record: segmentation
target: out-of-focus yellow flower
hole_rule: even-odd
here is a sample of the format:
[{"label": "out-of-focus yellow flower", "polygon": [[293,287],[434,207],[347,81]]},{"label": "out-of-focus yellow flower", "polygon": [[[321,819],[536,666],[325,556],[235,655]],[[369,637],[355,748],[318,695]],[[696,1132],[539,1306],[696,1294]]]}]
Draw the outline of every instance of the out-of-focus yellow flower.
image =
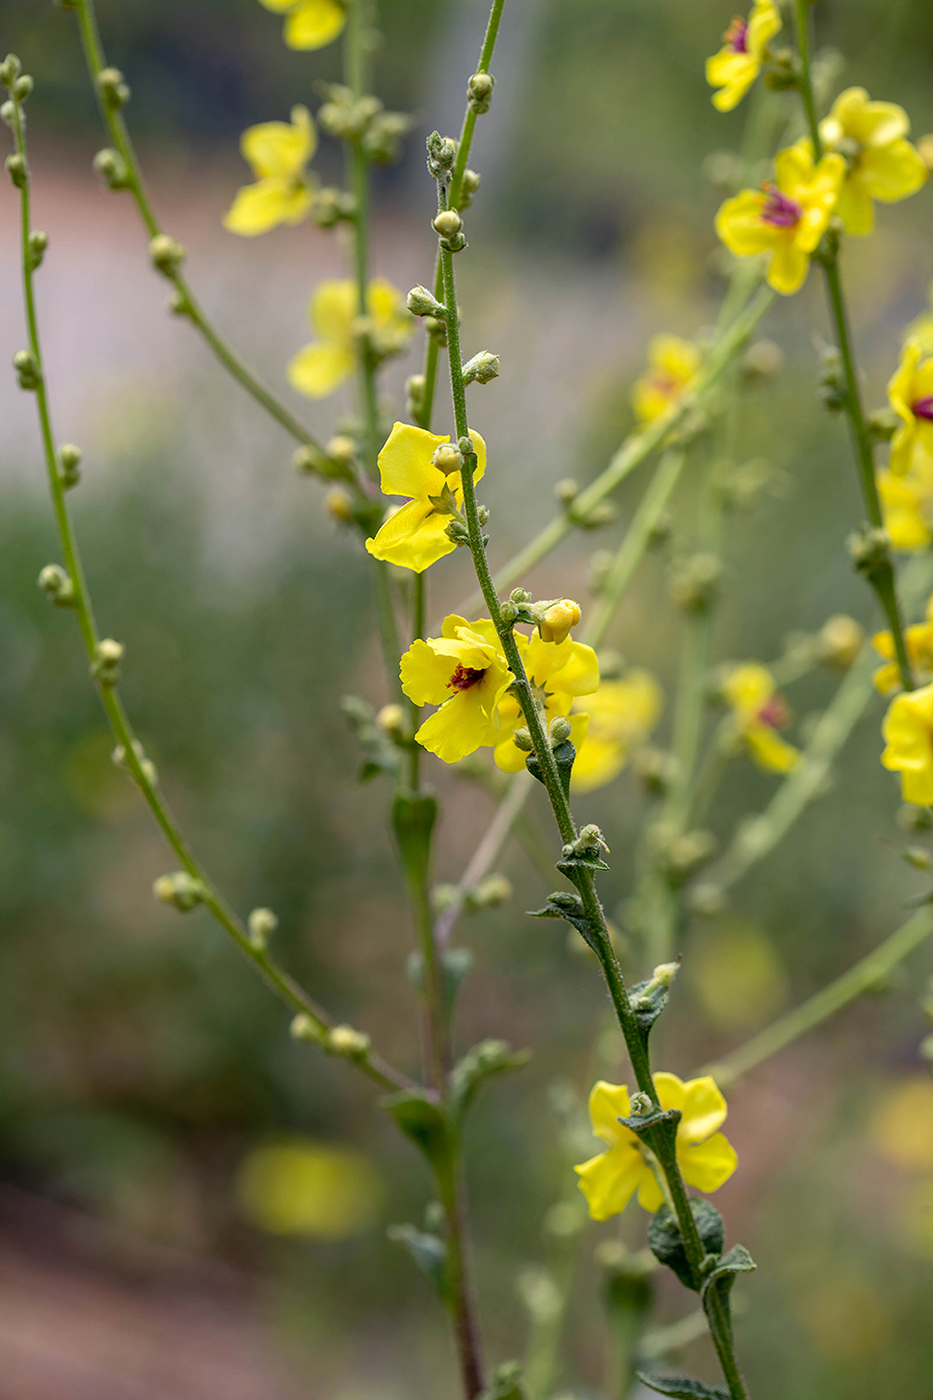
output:
[{"label": "out-of-focus yellow flower", "polygon": [[747,920],[733,919],[712,930],[692,951],[688,969],[691,982],[709,1018],[718,1028],[735,1032],[749,1029],[776,1014],[788,994],[788,979],[773,943],[757,925]]},{"label": "out-of-focus yellow flower", "polygon": [[918,441],[911,455],[911,465],[906,475],[901,477],[881,468],[876,475],[883,516],[883,522],[893,548],[902,551],[916,551],[926,549],[933,541],[933,458]]},{"label": "out-of-focus yellow flower", "polygon": [[581,619],[581,609],[575,601],[561,598],[548,607],[541,618],[539,629],[543,642],[560,643],[566,639],[573,628],[578,625]]},{"label": "out-of-focus yellow flower", "polygon": [[874,225],[873,200],[897,202],[918,191],[927,178],[927,170],[919,152],[906,138],[911,126],[906,113],[898,104],[870,100],[867,90],[852,86],[837,97],[829,114],[820,124],[820,137],[826,151],[840,153],[847,161],[847,170],[835,210],[851,235],[871,234]]},{"label": "out-of-focus yellow flower", "polygon": [[[915,678],[925,683],[933,680],[933,596],[927,603],[925,622],[907,627],[904,631],[904,637],[912,672]],[[886,695],[900,688],[901,684],[893,637],[890,631],[881,631],[872,638],[872,644],[887,663],[874,672],[873,680],[881,694]]]},{"label": "out-of-focus yellow flower", "polygon": [[339,36],[346,24],[346,10],[342,0],[260,0],[261,5],[272,12],[286,15],[283,35],[286,45],[295,50],[313,50],[326,46]]},{"label": "out-of-focus yellow flower", "polygon": [[375,1222],[384,1197],[384,1186],[374,1166],[363,1154],[351,1149],[301,1139],[261,1145],[251,1150],[242,1162],[237,1179],[237,1193],[244,1212],[254,1223],[273,1234],[338,1240],[363,1232]]},{"label": "out-of-focus yellow flower", "polygon": [[780,737],[777,730],[787,723],[789,717],[786,704],[777,692],[773,677],[767,668],[757,663],[744,663],[732,669],[723,683],[723,694],[731,708],[737,727],[753,758],[761,768],[784,774],[796,766],[800,757],[799,751]]},{"label": "out-of-focus yellow flower", "polygon": [[[594,1086],[588,1101],[594,1135],[606,1142],[609,1149],[576,1168],[592,1219],[605,1220],[622,1211],[636,1190],[640,1206],[651,1212],[658,1211],[664,1200],[641,1140],[618,1120],[632,1115],[628,1088],[601,1081]],[[711,1076],[684,1082],[671,1073],[659,1072],[652,1077],[663,1109],[677,1109],[683,1114],[677,1128],[677,1159],[685,1182],[705,1192],[715,1191],[731,1176],[737,1165],[737,1154],[724,1135],[717,1131],[727,1116],[726,1102]]]},{"label": "out-of-focus yellow flower", "polygon": [[[537,703],[546,724],[556,717],[569,715],[574,701],[581,696],[591,696],[599,684],[598,660],[592,648],[567,637],[559,642],[544,641],[535,630],[529,637],[515,628],[514,636]],[[525,765],[526,754],[512,742],[514,731],[525,724],[518,701],[514,695],[505,694],[499,704],[500,726],[493,757],[499,769],[509,772],[519,772]],[[585,742],[588,720],[585,714],[571,716],[571,739],[579,753]],[[473,625],[491,639],[495,635],[490,622]]]},{"label": "out-of-focus yellow flower", "polygon": [[445,618],[441,638],[417,640],[401,658],[402,691],[418,706],[429,704],[440,706],[420,727],[414,738],[446,763],[455,763],[481,747],[498,743],[500,726],[498,705],[514,679],[496,638],[491,640],[485,623],[472,624],[457,615]]},{"label": "out-of-focus yellow flower", "polygon": [[903,798],[907,802],[923,806],[933,805],[933,684],[912,691],[899,694],[893,700],[883,721],[882,732],[886,745],[881,757],[882,765],[891,771],[900,772]]},{"label": "out-of-focus yellow flower", "polygon": [[[462,484],[459,470],[449,476],[433,463],[437,448],[450,442],[449,436],[438,436],[416,426],[396,422],[378,458],[383,494],[407,497],[406,503],[386,519],[375,536],[366,542],[366,548],[374,557],[412,570],[419,573],[458,547],[447,537],[446,530],[453,517],[450,509],[461,510],[463,501]],[[475,431],[470,433],[476,453],[474,480],[479,480],[486,470],[486,450],[483,438]]]},{"label": "out-of-focus yellow flower", "polygon": [[355,372],[358,361],[358,337],[365,333],[376,356],[381,359],[406,349],[414,325],[401,292],[385,279],[373,279],[367,288],[367,316],[360,317],[356,284],[349,280],[325,280],[315,289],[308,307],[309,322],[320,338],[302,349],[287,365],[287,377],[294,388],[312,398],[322,398],[332,393]]},{"label": "out-of-focus yellow flower", "polygon": [[306,107],[297,104],[291,111],[291,122],[267,122],[249,128],[241,135],[240,150],[255,176],[255,182],[240,189],[223,220],[224,228],[243,236],[254,236],[266,232],[282,223],[297,224],[307,215],[314,199],[314,186],[304,170],[317,149],[317,133],[314,121]]},{"label": "out-of-focus yellow flower", "polygon": [[691,342],[670,334],[660,334],[653,337],[648,346],[648,371],[633,385],[632,402],[637,418],[643,422],[648,422],[660,416],[678,399],[699,368],[700,352]]},{"label": "out-of-focus yellow flower", "polygon": [[649,734],[659,719],[664,703],[663,691],[655,678],[647,670],[633,669],[620,679],[603,681],[596,692],[577,704],[575,711],[589,715],[589,724],[584,741],[578,750],[572,773],[572,783],[575,791],[588,792],[609,783],[624,767],[633,751]]},{"label": "out-of-focus yellow flower", "polygon": [[724,202],[716,216],[716,231],[729,250],[738,257],[765,253],[769,255],[767,279],[773,289],[784,295],[795,293],[806,279],[810,258],[829,222],[846,172],[846,163],[839,154],[827,154],[815,165],[806,141],[802,141],[778,153],[775,159],[775,182],[766,184],[759,191],[747,189]]},{"label": "out-of-focus yellow flower", "polygon": [[890,470],[895,477],[905,477],[913,464],[915,448],[919,445],[927,455],[933,455],[933,356],[924,358],[920,343],[910,338],[904,346],[898,368],[887,385],[889,402],[901,421],[891,441]]},{"label": "out-of-focus yellow flower", "polygon": [[870,1134],[877,1151],[889,1162],[898,1167],[913,1171],[933,1171],[933,1084],[929,1077],[916,1075],[890,1084],[884,1089],[870,1120]]},{"label": "out-of-focus yellow flower", "polygon": [[710,86],[720,89],[712,96],[712,103],[720,111],[725,112],[733,109],[741,100],[760,72],[770,41],[780,30],[782,23],[780,15],[772,0],[756,0],[747,20],[736,16],[723,36],[725,46],[706,62],[706,79]]}]

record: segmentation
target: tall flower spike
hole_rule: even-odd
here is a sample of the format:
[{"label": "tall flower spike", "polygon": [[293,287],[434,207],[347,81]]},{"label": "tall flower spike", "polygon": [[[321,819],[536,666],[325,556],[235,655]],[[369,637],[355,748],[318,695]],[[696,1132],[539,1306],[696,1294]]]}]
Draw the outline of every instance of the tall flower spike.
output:
[{"label": "tall flower spike", "polygon": [[840,192],[836,211],[851,235],[871,234],[874,224],[873,200],[896,203],[919,190],[927,178],[926,167],[918,151],[906,138],[911,127],[905,110],[897,104],[870,100],[865,88],[851,87],[837,97],[829,114],[820,124],[820,136],[825,150],[842,154],[847,159],[847,172]]},{"label": "tall flower spike", "polygon": [[632,402],[637,417],[643,422],[650,422],[657,418],[677,400],[696,373],[700,364],[700,352],[693,343],[671,334],[660,334],[653,337],[648,346],[648,370],[635,384],[632,393]]},{"label": "tall flower spike", "polygon": [[283,35],[286,46],[298,50],[314,50],[326,46],[339,36],[346,24],[346,9],[341,0],[259,0],[267,10],[286,16]]},{"label": "tall flower spike", "polygon": [[[406,497],[405,504],[388,516],[374,538],[367,540],[366,548],[374,557],[420,573],[457,547],[446,532],[455,510],[459,512],[464,502],[459,468],[449,475],[435,461],[439,448],[450,442],[449,436],[438,436],[418,427],[396,422],[378,458],[382,490],[385,495]],[[486,470],[486,445],[478,433],[471,432],[477,462],[473,480],[479,480]],[[451,462],[463,461],[459,454],[451,453]]]},{"label": "tall flower spike", "polygon": [[483,632],[483,623],[475,625],[458,616],[449,616],[443,624],[442,637],[416,641],[402,657],[400,673],[404,694],[418,706],[429,704],[441,707],[421,725],[415,736],[417,742],[447,763],[454,763],[474,752],[478,748],[496,743],[499,729],[498,704],[515,678],[507,666],[497,640],[493,644]]},{"label": "tall flower spike", "polygon": [[403,294],[385,279],[374,279],[369,284],[367,294],[367,317],[360,323],[356,284],[350,280],[325,280],[315,290],[308,306],[308,320],[320,339],[305,347],[294,356],[287,366],[287,377],[294,388],[311,398],[322,398],[332,393],[355,372],[358,360],[357,336],[361,330],[367,333],[375,351],[380,358],[400,352],[407,346],[414,324],[406,309]]},{"label": "tall flower spike", "polygon": [[769,257],[767,279],[772,288],[785,296],[796,292],[806,279],[810,259],[829,223],[846,170],[845,160],[838,154],[828,154],[815,166],[813,162],[812,149],[805,140],[779,153],[775,160],[775,182],[757,191],[748,189],[724,202],[716,217],[716,232],[733,254],[742,257],[766,253]]},{"label": "tall flower spike", "polygon": [[659,719],[663,708],[663,693],[656,679],[648,671],[635,669],[621,679],[602,682],[596,692],[577,702],[574,707],[575,712],[588,714],[589,724],[584,741],[578,750],[572,773],[572,785],[576,791],[587,792],[606,785],[621,772],[635,747],[645,740]]},{"label": "tall flower spike", "polygon": [[283,223],[294,225],[306,217],[312,205],[315,187],[304,170],[317,149],[317,133],[314,121],[305,106],[297,105],[291,110],[291,123],[269,122],[250,127],[242,135],[239,148],[255,177],[255,182],[240,189],[223,220],[224,228],[243,236],[257,236]]},{"label": "tall flower spike", "polygon": [[[636,1135],[618,1120],[632,1115],[627,1085],[616,1086],[600,1080],[594,1087],[588,1100],[593,1133],[607,1143],[607,1150],[575,1168],[580,1178],[579,1185],[588,1202],[591,1218],[602,1221],[621,1212],[637,1190],[639,1204],[647,1211],[654,1213],[664,1204],[661,1191]],[[738,1161],[735,1151],[724,1135],[717,1131],[727,1117],[727,1103],[710,1075],[685,1082],[669,1072],[658,1072],[652,1076],[663,1110],[678,1109],[682,1115],[677,1128],[676,1145],[677,1160],[686,1183],[704,1192],[716,1191],[735,1171]]]},{"label": "tall flower spike", "polygon": [[924,359],[919,342],[911,338],[905,344],[898,368],[888,385],[889,402],[901,421],[891,441],[890,470],[895,477],[904,477],[910,469],[917,449],[933,456],[933,356]]},{"label": "tall flower spike", "polygon": [[735,18],[723,36],[724,48],[706,61],[706,78],[709,85],[718,89],[712,97],[713,105],[721,112],[730,111],[739,103],[759,74],[767,53],[768,44],[781,28],[782,22],[776,6],[771,0],[756,0],[748,19]]}]

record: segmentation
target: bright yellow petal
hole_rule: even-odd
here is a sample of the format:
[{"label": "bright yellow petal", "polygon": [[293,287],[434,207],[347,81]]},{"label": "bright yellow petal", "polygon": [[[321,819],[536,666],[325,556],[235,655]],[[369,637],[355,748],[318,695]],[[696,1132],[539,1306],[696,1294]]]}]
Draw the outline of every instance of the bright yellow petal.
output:
[{"label": "bright yellow petal", "polygon": [[418,743],[446,763],[456,763],[482,746],[494,742],[495,732],[484,710],[478,685],[455,694],[421,725],[415,736]]},{"label": "bright yellow petal", "polygon": [[659,1071],[652,1076],[662,1108],[683,1110],[686,1102],[686,1086],[679,1077],[669,1072]]},{"label": "bright yellow petal", "polygon": [[751,723],[745,731],[744,737],[753,758],[757,764],[766,770],[781,773],[787,773],[797,766],[800,760],[800,751],[782,739],[771,726],[763,723]]},{"label": "bright yellow petal", "polygon": [[313,50],[326,46],[339,36],[346,24],[346,10],[339,0],[302,0],[286,19],[284,35],[286,45],[295,50]]},{"label": "bright yellow petal", "polygon": [[276,121],[259,124],[249,128],[242,134],[240,145],[241,153],[258,178],[277,175],[294,177],[300,175],[316,149],[317,141],[316,129],[308,109],[302,106],[292,108],[292,124]]},{"label": "bright yellow petal", "polygon": [[722,686],[723,695],[732,708],[741,716],[754,715],[775,692],[775,681],[769,669],[759,663],[749,662],[733,667],[729,672]]},{"label": "bright yellow petal", "polygon": [[911,143],[902,139],[876,149],[866,149],[859,158],[858,167],[861,178],[873,198],[885,202],[895,202],[910,196],[922,187],[928,177],[926,167],[919,153]]},{"label": "bright yellow petal", "polygon": [[808,186],[813,176],[813,159],[812,146],[809,141],[803,140],[779,151],[774,158],[775,181],[779,189],[792,198],[798,197],[801,186]]},{"label": "bright yellow petal", "polygon": [[767,281],[772,288],[783,295],[790,295],[796,292],[805,281],[809,268],[809,256],[788,240],[783,240],[776,245],[767,273]]},{"label": "bright yellow petal", "polygon": [[638,1196],[639,1205],[645,1210],[652,1214],[656,1213],[664,1202],[662,1193],[654,1176],[649,1167],[645,1164],[641,1175]]},{"label": "bright yellow petal", "polygon": [[288,380],[295,389],[311,398],[322,398],[332,393],[355,372],[356,362],[354,351],[349,346],[325,343],[315,343],[307,346],[296,354],[285,368]]},{"label": "bright yellow petal", "polygon": [[636,1146],[626,1143],[613,1148],[574,1168],[579,1176],[579,1186],[587,1200],[591,1218],[602,1222],[621,1212],[644,1180],[646,1174],[654,1181]]},{"label": "bright yellow petal", "polygon": [[736,1151],[723,1134],[717,1133],[702,1144],[678,1150],[678,1159],[684,1179],[690,1185],[704,1192],[714,1192],[735,1172],[738,1162]]},{"label": "bright yellow petal", "polygon": [[901,684],[898,666],[892,662],[877,669],[873,674],[873,682],[881,695],[887,695],[899,689]]},{"label": "bright yellow petal", "polygon": [[269,176],[239,190],[230,209],[223,219],[223,225],[228,231],[248,237],[262,234],[283,223],[295,224],[307,215],[313,201],[313,194],[308,185],[281,176]]},{"label": "bright yellow petal", "polygon": [[618,1121],[621,1118],[630,1116],[631,1106],[627,1086],[611,1084],[605,1081],[598,1081],[594,1086],[589,1097],[588,1108],[594,1134],[612,1146],[623,1140],[630,1142],[634,1141],[633,1134]]},{"label": "bright yellow petal", "polygon": [[721,1092],[711,1076],[706,1076],[688,1081],[684,1086],[685,1096],[681,1121],[678,1127],[678,1139],[684,1143],[695,1144],[703,1141],[719,1129],[727,1117],[727,1105]]},{"label": "bright yellow petal", "polygon": [[365,541],[368,552],[376,558],[420,573],[457,547],[446,535],[446,527],[452,517],[433,512],[429,503],[418,500],[409,502],[387,518],[374,537]]},{"label": "bright yellow petal", "polygon": [[843,222],[848,232],[855,236],[868,236],[874,229],[874,214],[871,196],[859,172],[854,170],[845,181],[840,191],[835,211]]},{"label": "bright yellow petal", "polygon": [[749,17],[746,42],[749,52],[759,60],[764,58],[766,48],[772,38],[780,31],[782,24],[780,12],[772,0],[757,0]]},{"label": "bright yellow petal", "polygon": [[663,371],[672,378],[684,384],[690,380],[698,369],[701,357],[698,348],[691,342],[674,335],[662,333],[652,337],[648,347],[648,360],[649,364]]},{"label": "bright yellow petal", "polygon": [[398,495],[425,501],[432,495],[439,495],[445,483],[445,476],[431,461],[437,447],[450,441],[449,436],[438,436],[413,425],[396,422],[378,457],[382,492],[387,495]]},{"label": "bright yellow petal", "polygon": [[725,112],[734,109],[744,96],[760,71],[760,62],[750,53],[738,53],[727,47],[706,61],[706,79],[709,85],[721,89],[712,96],[712,102],[718,111]]},{"label": "bright yellow petal", "polygon": [[438,650],[435,643],[417,639],[401,658],[400,675],[404,694],[418,706],[427,704],[440,705],[451,698],[449,683],[457,663],[448,653]]},{"label": "bright yellow petal", "polygon": [[763,252],[774,246],[776,230],[761,218],[766,196],[761,191],[745,190],[725,201],[716,215],[715,227],[718,237],[735,256],[748,256]]},{"label": "bright yellow petal", "polygon": [[617,740],[589,736],[578,750],[572,773],[572,786],[575,791],[581,793],[589,792],[607,784],[623,769],[628,757],[628,748]]},{"label": "bright yellow petal", "polygon": [[355,283],[347,279],[327,279],[318,284],[309,302],[308,313],[309,323],[323,339],[341,343],[349,343],[353,323],[358,314],[358,297]]},{"label": "bright yellow petal", "polygon": [[[367,303],[369,313],[378,326],[390,325],[399,315],[404,307],[404,300],[401,291],[386,279],[377,278],[370,281],[367,290]],[[405,312],[406,318],[408,314],[406,308]]]}]

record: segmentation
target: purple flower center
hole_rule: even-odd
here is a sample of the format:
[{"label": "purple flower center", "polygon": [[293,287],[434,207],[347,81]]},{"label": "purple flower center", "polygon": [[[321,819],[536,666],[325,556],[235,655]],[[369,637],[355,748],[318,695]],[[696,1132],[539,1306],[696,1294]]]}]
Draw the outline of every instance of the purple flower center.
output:
[{"label": "purple flower center", "polygon": [[485,674],[485,669],[479,669],[465,668],[458,662],[456,669],[447,686],[458,693],[467,690],[479,682]]},{"label": "purple flower center", "polygon": [[772,184],[765,184],[763,188],[766,196],[761,215],[763,220],[779,228],[792,228],[799,222],[803,214],[802,206],[795,200],[786,195]]},{"label": "purple flower center", "polygon": [[920,398],[911,405],[914,415],[928,420],[933,421],[933,395],[927,395]]},{"label": "purple flower center", "polygon": [[764,702],[757,712],[756,718],[762,723],[776,730],[782,728],[787,724],[789,717],[787,706],[779,695],[774,695]]},{"label": "purple flower center", "polygon": [[732,48],[735,53],[748,53],[747,41],[748,25],[746,20],[740,17],[735,17],[723,37],[727,46]]}]

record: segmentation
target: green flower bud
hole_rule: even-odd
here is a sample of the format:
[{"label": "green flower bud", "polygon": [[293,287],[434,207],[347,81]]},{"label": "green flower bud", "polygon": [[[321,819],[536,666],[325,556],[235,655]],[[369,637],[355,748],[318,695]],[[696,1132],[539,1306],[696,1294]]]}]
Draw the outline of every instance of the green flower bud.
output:
[{"label": "green flower bud", "polygon": [[459,547],[465,547],[469,546],[469,535],[467,525],[462,519],[455,518],[447,524],[445,531],[446,537]]},{"label": "green flower bud", "polygon": [[529,730],[525,727],[520,727],[513,733],[513,743],[521,752],[530,753],[534,751],[534,744]]},{"label": "green flower bud", "polygon": [[459,197],[459,206],[461,210],[467,210],[471,205],[475,194],[479,188],[481,181],[481,177],[479,173],[468,168],[464,172],[461,182]]},{"label": "green flower bud", "polygon": [[307,1013],[298,1013],[290,1023],[290,1035],[296,1040],[324,1045],[327,1033],[326,1029],[317,1022]]},{"label": "green flower bud", "polygon": [[462,221],[459,214],[455,209],[443,210],[437,214],[432,222],[432,226],[439,236],[445,239],[449,239],[460,232],[462,228]]},{"label": "green flower bud", "polygon": [[424,318],[424,325],[426,333],[441,347],[447,346],[447,327],[446,318],[442,319],[437,317],[429,316]]},{"label": "green flower bud", "polygon": [[338,1025],[328,1031],[324,1043],[326,1049],[334,1055],[356,1061],[365,1058],[369,1051],[371,1044],[370,1036],[347,1025]]},{"label": "green flower bud", "polygon": [[[132,744],[132,749],[144,778],[154,789],[158,784],[158,772],[153,762],[147,757],[142,744],[138,739],[133,739]],[[117,745],[112,752],[111,758],[114,765],[136,777],[129,762],[126,750],[123,745]]]},{"label": "green flower bud", "polygon": [[15,103],[11,100],[6,100],[0,107],[0,118],[11,129],[15,128],[17,117],[17,108]]},{"label": "green flower bud", "polygon": [[73,581],[63,569],[57,564],[48,564],[40,571],[37,582],[40,589],[45,592],[56,606],[63,607],[70,607],[74,605],[75,599],[75,593]]},{"label": "green flower bud", "polygon": [[420,413],[424,406],[424,398],[426,387],[426,380],[423,374],[418,373],[408,377],[406,384],[407,409],[410,417],[417,417]]},{"label": "green flower bud", "polygon": [[408,310],[415,316],[433,316],[440,317],[446,315],[446,309],[428,289],[420,284],[410,290],[407,296],[406,302]]},{"label": "green flower bud", "polygon": [[512,898],[513,890],[512,883],[503,875],[494,873],[478,884],[468,895],[467,902],[471,908],[477,910],[502,906]]},{"label": "green flower bud", "polygon": [[436,179],[445,182],[449,180],[451,171],[456,160],[457,148],[457,143],[449,137],[441,137],[437,131],[430,133],[426,141],[426,145],[428,156],[427,165],[429,173]]},{"label": "green flower bud", "polygon": [[465,384],[473,382],[485,384],[499,376],[500,364],[499,357],[487,351],[481,351],[462,366],[463,379]]},{"label": "green flower bud", "polygon": [[11,88],[21,72],[21,62],[15,54],[9,53],[0,65],[0,83],[9,88]]},{"label": "green flower bud", "polygon": [[158,900],[171,905],[180,912],[189,912],[203,902],[207,892],[201,881],[184,871],[158,877],[153,885],[153,893]]},{"label": "green flower bud", "polygon": [[487,112],[491,104],[494,86],[494,79],[491,74],[478,72],[470,77],[468,85],[468,106],[471,111],[478,114]]},{"label": "green flower bud", "polygon": [[15,81],[12,89],[14,97],[21,104],[25,102],[33,90],[34,86],[34,81],[31,75],[24,74]]},{"label": "green flower bud", "polygon": [[121,663],[125,653],[125,648],[122,644],[111,638],[104,638],[96,644],[94,660],[91,665],[91,673],[102,686],[111,687],[117,684],[120,678]]},{"label": "green flower bud", "polygon": [[30,268],[34,271],[41,265],[50,240],[46,232],[35,230],[30,233],[28,243]]},{"label": "green flower bud", "polygon": [[559,716],[551,720],[549,728],[549,737],[552,747],[556,746],[569,740],[572,731],[569,719]]},{"label": "green flower bud", "polygon": [[111,190],[118,190],[126,188],[129,182],[129,173],[128,168],[122,156],[115,150],[111,148],[104,148],[95,155],[93,162],[93,168],[96,174],[101,177]]},{"label": "green flower bud", "polygon": [[464,458],[458,447],[448,443],[439,445],[435,450],[432,459],[432,464],[446,475],[461,471],[464,464]]},{"label": "green flower bud", "polygon": [[41,381],[38,363],[30,350],[21,350],[14,354],[12,362],[17,376],[19,387],[27,391],[33,391],[38,388]]},{"label": "green flower bud", "polygon": [[65,490],[71,489],[80,479],[79,467],[82,460],[82,453],[80,448],[73,444],[64,444],[59,447],[58,456],[61,475],[61,482]]},{"label": "green flower bud", "polygon": [[652,980],[664,987],[670,987],[679,972],[680,966],[679,962],[669,962],[658,965],[653,971]]},{"label": "green flower bud", "polygon": [[159,234],[150,241],[148,248],[150,260],[155,268],[165,276],[170,277],[174,276],[185,259],[186,255],[184,247],[168,234]]},{"label": "green flower bud", "polygon": [[248,916],[247,923],[250,943],[255,950],[264,951],[278,926],[278,918],[272,910],[264,907],[260,907],[252,910]]},{"label": "green flower bud", "polygon": [[27,166],[24,157],[18,153],[14,153],[6,158],[5,164],[12,183],[17,188],[25,188],[27,181]]},{"label": "green flower bud", "polygon": [[96,81],[97,90],[105,106],[111,109],[117,109],[123,106],[130,99],[130,90],[125,82],[124,76],[121,71],[114,67],[107,67],[98,73]]}]

